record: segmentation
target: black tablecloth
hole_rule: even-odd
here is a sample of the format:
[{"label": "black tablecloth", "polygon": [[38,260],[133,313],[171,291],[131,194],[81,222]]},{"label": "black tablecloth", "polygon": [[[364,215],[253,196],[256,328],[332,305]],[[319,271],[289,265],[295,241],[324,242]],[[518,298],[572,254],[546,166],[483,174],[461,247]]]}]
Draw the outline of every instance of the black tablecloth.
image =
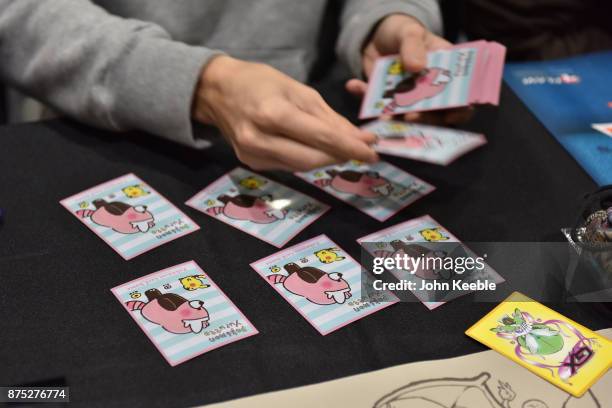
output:
[{"label": "black tablecloth", "polygon": [[[51,384],[71,386],[71,401],[88,406],[183,406],[207,403],[338,378],[407,362],[450,357],[484,350],[483,346],[464,335],[463,331],[494,306],[489,303],[474,303],[469,295],[430,312],[420,303],[397,304],[323,337],[249,267],[249,263],[278,251],[274,247],[183,205],[186,200],[239,163],[220,136],[214,147],[198,152],[141,133],[115,134],[101,131],[63,120],[0,128],[0,206],[6,210],[5,224],[0,228],[0,385]],[[489,143],[446,167],[387,157],[388,161],[437,186],[437,190],[382,224],[289,174],[271,173],[273,178],[332,205],[332,210],[292,240],[288,246],[324,233],[358,259],[360,250],[354,239],[393,224],[428,213],[464,241],[541,241],[562,239],[558,229],[573,224],[581,196],[596,186],[507,88],[503,89],[500,109],[481,108],[468,128],[487,134]],[[261,334],[205,354],[172,369],[109,291],[116,285],[192,258],[207,272],[258,328]],[[188,213],[203,229],[126,262],[57,202],[63,198],[132,171]],[[331,77],[317,86],[336,110],[354,120],[359,104],[344,93],[342,80]],[[600,329],[608,325],[588,304],[559,304],[554,308],[591,328]],[[503,290],[516,290],[510,276]]]}]

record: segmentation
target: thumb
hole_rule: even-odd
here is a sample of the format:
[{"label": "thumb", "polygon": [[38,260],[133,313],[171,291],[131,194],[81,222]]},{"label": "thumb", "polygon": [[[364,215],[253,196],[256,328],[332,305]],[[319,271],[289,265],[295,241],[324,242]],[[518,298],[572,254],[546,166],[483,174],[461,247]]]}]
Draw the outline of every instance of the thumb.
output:
[{"label": "thumb", "polygon": [[404,35],[401,40],[400,53],[400,58],[405,69],[409,72],[419,72],[426,68],[427,64],[427,50],[425,42],[425,29],[420,30],[412,30],[407,34]]}]

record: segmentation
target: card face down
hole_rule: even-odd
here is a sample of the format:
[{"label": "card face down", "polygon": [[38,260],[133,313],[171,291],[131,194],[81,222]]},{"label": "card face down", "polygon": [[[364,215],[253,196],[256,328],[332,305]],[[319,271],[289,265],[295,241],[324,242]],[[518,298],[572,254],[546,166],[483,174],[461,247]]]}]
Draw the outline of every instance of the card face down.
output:
[{"label": "card face down", "polygon": [[252,263],[251,267],[263,278],[311,324],[323,335],[325,335],[397,302],[397,298],[391,294],[386,294],[376,298],[361,298],[361,266],[325,235],[321,235],[260,260]]},{"label": "card face down", "polygon": [[273,245],[280,248],[300,232],[329,210],[328,206],[308,196],[258,174],[242,168],[236,168],[213,183],[186,202],[186,204],[204,213]]},{"label": "card face down", "polygon": [[[426,257],[435,254],[440,257],[468,256],[472,258],[477,257],[474,253],[463,245],[459,240],[429,215],[407,221],[360,238],[357,241],[368,253],[375,257],[384,258],[407,254],[412,257]],[[484,268],[467,270],[460,275],[450,272],[428,271],[424,270],[413,274],[409,271],[397,269],[388,271],[399,280],[413,281],[419,289],[423,281],[449,282],[460,279],[461,283],[490,282],[497,284],[505,281],[491,266],[484,263]],[[449,301],[472,292],[464,290],[435,291],[413,290],[414,295],[431,311]],[[445,254],[438,254],[443,250]]]},{"label": "card face down", "polygon": [[472,150],[486,143],[486,139],[483,135],[454,129],[415,124],[405,122],[376,120],[364,125],[362,129],[374,133],[379,137],[374,149],[379,153],[422,161],[445,166]]},{"label": "card face down", "polygon": [[297,176],[318,187],[337,198],[355,207],[370,216],[380,221],[384,221],[415,201],[435,190],[435,187],[420,179],[386,162],[380,162],[369,164],[355,161],[351,161],[344,164],[325,167],[305,173],[296,173]]},{"label": "card face down", "polygon": [[255,335],[259,332],[244,315],[202,269],[193,260],[185,263],[159,271],[116,287],[111,290],[123,306],[158,349],[172,367],[194,357],[236,341]]},{"label": "card face down", "polygon": [[612,342],[596,333],[522,294],[515,292],[467,330],[466,334],[576,397],[580,397],[604,374],[612,367]]},{"label": "card face down", "polygon": [[128,260],[163,244],[198,230],[199,226],[160,194],[134,174],[128,174],[99,185],[61,201],[62,205],[124,258]]},{"label": "card face down", "polygon": [[495,42],[477,41],[457,45],[447,49],[433,51],[428,54],[427,68],[420,73],[412,74],[404,71],[398,56],[390,56],[379,58],[376,62],[360,112],[360,119],[378,117],[384,114],[398,114],[416,111],[424,111],[465,106],[472,104],[498,104],[506,48]]}]

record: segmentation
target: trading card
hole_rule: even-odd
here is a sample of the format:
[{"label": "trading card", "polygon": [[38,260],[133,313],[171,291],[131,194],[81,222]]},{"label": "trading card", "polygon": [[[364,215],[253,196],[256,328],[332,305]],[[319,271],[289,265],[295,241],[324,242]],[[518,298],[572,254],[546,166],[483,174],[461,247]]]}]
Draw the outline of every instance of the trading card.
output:
[{"label": "trading card", "polygon": [[165,198],[135,175],[127,174],[60,201],[62,205],[124,258],[128,260],[170,241],[198,230],[199,226]]},{"label": "trading card", "polygon": [[279,248],[284,245],[328,210],[328,206],[310,197],[251,171],[239,167],[226,174],[190,199],[186,204],[204,213],[273,245]]},{"label": "trading card", "polygon": [[360,119],[412,112],[424,111],[466,106],[479,103],[498,104],[501,85],[505,47],[493,42],[478,41],[457,45],[453,47],[428,53],[426,69],[419,73],[414,74],[404,71],[398,55],[380,58],[376,61],[361,108]]},{"label": "trading card", "polygon": [[355,207],[379,221],[384,221],[415,201],[435,190],[434,186],[386,162],[379,162],[371,164],[355,161],[350,161],[341,165],[334,165],[318,169],[305,173],[296,173],[297,176],[318,187],[337,198]]},{"label": "trading card", "polygon": [[612,367],[612,342],[598,334],[518,292],[514,293],[466,331],[466,334],[576,397],[580,397],[604,374]]},{"label": "trading card", "polygon": [[251,267],[256,271],[288,302],[311,324],[323,335],[327,334],[397,302],[397,298],[389,293],[382,293],[377,296],[362,297],[361,288],[361,265],[340,248],[324,234],[252,263]]},{"label": "trading card", "polygon": [[[370,254],[375,257],[384,258],[408,255],[413,258],[420,258],[425,259],[435,257],[439,258],[443,263],[446,259],[471,258],[477,261],[479,257],[466,247],[453,235],[430,216],[426,215],[421,217],[407,221],[360,238],[356,241]],[[505,281],[502,277],[481,259],[479,265],[457,267],[457,262],[453,263],[455,267],[445,269],[441,265],[437,266],[417,268],[412,271],[401,269],[394,269],[388,270],[399,280],[414,282],[415,289],[411,291],[428,309],[432,310],[451,300],[476,291],[463,289],[464,284],[470,286],[478,282],[499,284]],[[449,290],[431,289],[422,289],[425,283],[442,283],[437,287],[444,287],[448,285]],[[456,281],[462,288],[458,290],[452,285]]]},{"label": "trading card", "polygon": [[244,315],[202,269],[193,260],[185,263],[156,272],[113,288],[112,292],[172,367],[196,356],[245,338],[255,335],[259,332]]},{"label": "trading card", "polygon": [[378,141],[374,147],[377,152],[384,154],[407,158],[445,166],[472,150],[486,143],[486,139],[483,135],[455,129],[430,126],[398,121],[390,121],[376,120],[363,126],[362,129],[375,133],[378,137]]}]

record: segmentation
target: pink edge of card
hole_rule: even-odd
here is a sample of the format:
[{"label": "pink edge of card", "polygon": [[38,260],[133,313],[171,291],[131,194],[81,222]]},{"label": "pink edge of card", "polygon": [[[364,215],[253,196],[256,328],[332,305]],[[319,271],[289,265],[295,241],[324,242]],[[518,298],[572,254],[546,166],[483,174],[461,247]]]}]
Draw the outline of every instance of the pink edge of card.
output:
[{"label": "pink edge of card", "polygon": [[503,73],[505,61],[506,47],[493,41],[490,46],[492,57],[493,57],[489,69],[490,81],[487,87],[487,94],[485,97],[487,102],[495,106],[499,105],[502,81],[503,81]]},{"label": "pink edge of card", "polygon": [[487,76],[486,70],[487,64],[490,58],[488,50],[485,41],[479,41],[471,43],[460,44],[467,48],[469,47],[476,48],[476,58],[475,60],[471,79],[468,104],[478,104],[482,103],[483,94],[486,88]]}]

